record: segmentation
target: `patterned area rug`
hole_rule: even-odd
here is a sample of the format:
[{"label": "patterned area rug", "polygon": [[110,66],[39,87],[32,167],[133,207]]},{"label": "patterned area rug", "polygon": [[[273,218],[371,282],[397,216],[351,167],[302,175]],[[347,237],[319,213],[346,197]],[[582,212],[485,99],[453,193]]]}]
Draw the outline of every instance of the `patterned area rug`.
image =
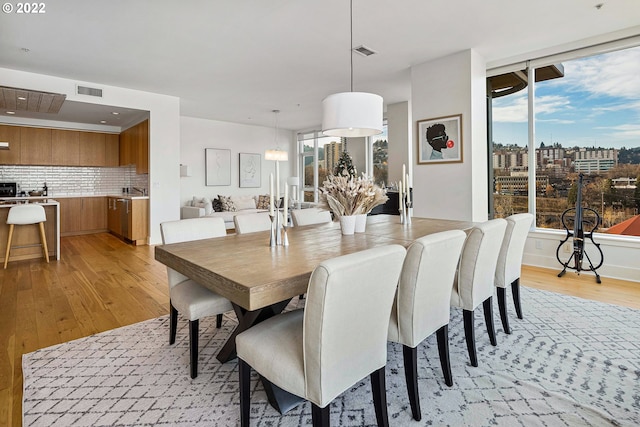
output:
[{"label": "patterned area rug", "polygon": [[[401,345],[388,344],[387,397],[391,426],[431,425],[470,426],[640,426],[640,311],[523,288],[524,320],[518,320],[510,310],[512,335],[502,333],[496,306],[495,324],[498,335],[498,347],[490,346],[481,313],[475,313],[479,368],[469,366],[460,311],[453,308],[450,326],[450,346],[454,385],[450,388],[444,385],[434,335],[419,347],[419,382],[423,420],[418,423],[412,420],[405,386]],[[23,426],[132,426],[155,425],[188,426],[237,426],[239,422],[237,362],[222,364],[214,357],[235,324],[235,317],[228,317],[220,330],[216,329],[214,319],[201,321],[199,375],[194,381],[189,378],[188,331],[185,321],[179,321],[178,339],[174,346],[168,346],[168,320],[167,316],[29,353],[23,357],[24,381]],[[343,426],[371,426],[376,424],[368,377],[347,391],[331,404],[331,423]],[[282,416],[269,406],[264,392],[254,373],[251,417],[253,426],[290,426],[311,425],[311,406],[305,402]]]}]

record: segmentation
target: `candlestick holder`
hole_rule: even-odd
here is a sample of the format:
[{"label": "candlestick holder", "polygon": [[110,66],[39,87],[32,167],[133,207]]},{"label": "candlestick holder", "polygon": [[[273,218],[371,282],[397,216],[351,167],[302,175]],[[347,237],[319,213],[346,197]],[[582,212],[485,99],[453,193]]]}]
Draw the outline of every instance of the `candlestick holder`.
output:
[{"label": "candlestick holder", "polygon": [[287,230],[288,226],[283,224],[282,229],[283,229],[282,238],[282,245],[286,247],[287,246],[289,246],[289,243],[287,234]]},{"label": "candlestick holder", "polygon": [[276,232],[277,228],[276,219],[279,216],[276,211],[276,214],[269,214],[270,220],[271,220],[270,241],[270,247],[274,247],[277,245]]},{"label": "candlestick holder", "polygon": [[411,225],[411,216],[412,202],[406,201],[405,204],[405,208],[403,212],[405,212],[405,224],[407,225]]}]

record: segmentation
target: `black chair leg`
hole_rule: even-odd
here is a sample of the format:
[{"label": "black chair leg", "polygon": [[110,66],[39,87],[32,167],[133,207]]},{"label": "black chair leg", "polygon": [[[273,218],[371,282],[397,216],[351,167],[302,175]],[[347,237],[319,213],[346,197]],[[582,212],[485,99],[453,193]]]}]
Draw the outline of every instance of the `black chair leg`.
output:
[{"label": "black chair leg", "polygon": [[[312,419],[313,427],[330,427],[330,404],[329,404],[323,408],[319,408],[316,404],[312,404]],[[242,427],[248,427],[248,423],[246,426],[243,425]]]},{"label": "black chair leg", "polygon": [[239,373],[239,382],[240,404],[240,417],[241,427],[249,427],[250,415],[250,377],[251,369],[249,365],[241,359],[238,359]]},{"label": "black chair leg", "polygon": [[495,347],[497,344],[496,335],[494,327],[492,297],[488,297],[483,303],[483,309],[485,321],[491,344]]},{"label": "black chair leg", "polygon": [[453,385],[452,374],[450,362],[449,352],[448,329],[448,325],[444,325],[439,329],[437,331],[437,336],[438,348],[439,356],[441,364],[446,385],[450,387]]},{"label": "black chair leg", "polygon": [[475,344],[474,327],[474,310],[463,310],[465,337],[469,355],[471,364],[472,366],[476,367],[478,366],[476,350]]},{"label": "black chair leg", "polygon": [[417,348],[413,348],[405,345],[403,345],[403,353],[405,377],[408,395],[413,417],[416,421],[421,421],[421,413],[417,377]]},{"label": "black chair leg", "polygon": [[514,303],[518,319],[523,319],[522,308],[521,310],[520,293],[519,278],[518,278],[511,284]]},{"label": "black chair leg", "polygon": [[220,329],[222,325],[223,315],[222,313],[221,313],[216,316],[216,328]]},{"label": "black chair leg", "polygon": [[190,349],[190,364],[191,378],[193,379],[197,377],[198,348],[199,322],[199,320],[189,321]]},{"label": "black chair leg", "polygon": [[170,303],[170,331],[169,344],[172,345],[175,343],[177,327],[177,320],[178,312],[175,308],[171,303],[171,300]]},{"label": "black chair leg", "polygon": [[497,291],[499,310],[504,332],[507,334],[511,333],[509,325],[508,316],[506,306],[506,288],[497,287]]},{"label": "black chair leg", "polygon": [[370,376],[372,387],[372,391],[377,423],[378,427],[389,427],[387,408],[386,392],[385,371],[385,366],[373,372]]}]

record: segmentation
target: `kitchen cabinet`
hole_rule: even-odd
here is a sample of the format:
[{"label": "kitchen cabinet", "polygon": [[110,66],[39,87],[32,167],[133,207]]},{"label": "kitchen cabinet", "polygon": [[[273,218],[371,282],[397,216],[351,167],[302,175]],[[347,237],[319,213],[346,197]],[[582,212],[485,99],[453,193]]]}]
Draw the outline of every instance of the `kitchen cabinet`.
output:
[{"label": "kitchen cabinet", "polygon": [[79,165],[86,166],[106,166],[106,134],[102,133],[80,131],[82,132],[78,132],[79,136],[79,148],[78,153],[79,161]]},{"label": "kitchen cabinet", "polygon": [[120,135],[120,150],[119,157],[121,166],[136,164],[136,174],[146,174],[149,170],[149,121],[146,120],[124,131]]},{"label": "kitchen cabinet", "polygon": [[20,133],[20,164],[27,165],[51,165],[51,147],[52,129],[46,128],[40,128],[22,127]]},{"label": "kitchen cabinet", "polygon": [[119,134],[105,134],[105,162],[104,166],[109,167],[117,167],[120,165],[119,158]]},{"label": "kitchen cabinet", "polygon": [[51,165],[60,166],[77,166],[81,164],[79,160],[79,131],[69,130],[51,129]]},{"label": "kitchen cabinet", "polygon": [[137,245],[142,244],[147,244],[148,236],[149,212],[149,199],[134,199],[122,197],[108,197],[108,227],[109,231]]},{"label": "kitchen cabinet", "polygon": [[57,199],[60,204],[60,221],[61,235],[64,236],[102,232],[107,230],[107,197],[80,197],[76,198],[61,198]]},{"label": "kitchen cabinet", "polygon": [[0,125],[0,142],[9,142],[9,149],[4,149],[0,150],[0,164],[9,165],[20,164],[21,127],[17,126],[4,125]]}]

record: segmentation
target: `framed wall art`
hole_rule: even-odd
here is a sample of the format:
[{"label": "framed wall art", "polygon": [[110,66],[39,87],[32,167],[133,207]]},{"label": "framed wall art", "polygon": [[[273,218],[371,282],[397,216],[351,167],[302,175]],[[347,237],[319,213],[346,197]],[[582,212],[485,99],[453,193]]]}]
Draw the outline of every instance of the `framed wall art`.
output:
[{"label": "framed wall art", "polygon": [[462,138],[462,113],[457,115],[421,120],[417,122],[417,131],[418,135],[417,142],[417,159],[419,164],[454,163],[463,161]]},{"label": "framed wall art", "polygon": [[205,160],[206,186],[224,186],[231,185],[231,150],[225,149],[221,149],[205,148]]},{"label": "framed wall art", "polygon": [[239,188],[253,188],[261,186],[261,154],[251,153],[239,153]]}]

